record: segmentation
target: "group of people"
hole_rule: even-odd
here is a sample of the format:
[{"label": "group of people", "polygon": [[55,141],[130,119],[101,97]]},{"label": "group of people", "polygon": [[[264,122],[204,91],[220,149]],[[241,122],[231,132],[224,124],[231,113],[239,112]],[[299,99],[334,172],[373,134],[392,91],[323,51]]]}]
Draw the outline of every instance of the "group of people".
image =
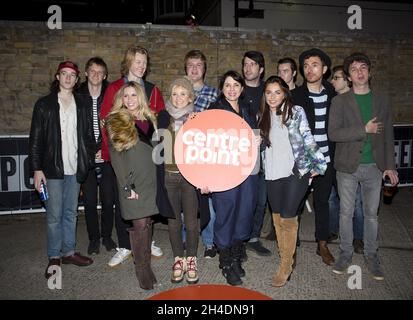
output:
[{"label": "group of people", "polygon": [[[49,259],[45,274],[48,279],[52,274],[50,266],[65,264],[84,266],[94,263],[92,259],[75,251],[78,191],[82,185],[86,222],[89,237],[88,256],[99,253],[101,243],[108,251],[117,250],[108,264],[113,267],[133,256],[136,275],[141,289],[150,290],[157,281],[151,267],[151,256],[161,255],[152,238],[154,216],[160,214],[167,219],[169,238],[174,258],[171,264],[171,282],[178,283],[184,279],[191,284],[199,282],[198,261],[198,245],[200,233],[205,248],[204,258],[212,258],[219,253],[219,267],[228,284],[240,285],[246,274],[241,264],[248,260],[247,250],[262,256],[270,256],[271,252],[259,240],[267,206],[271,209],[279,256],[279,265],[271,283],[275,287],[283,287],[290,278],[296,264],[300,214],[309,191],[313,192],[317,253],[325,264],[333,266],[333,273],[343,274],[351,263],[353,252],[364,253],[367,268],[378,281],[384,278],[378,257],[377,231],[378,225],[377,216],[382,180],[387,175],[394,186],[398,183],[393,154],[392,113],[388,96],[370,89],[371,61],[363,53],[354,53],[344,59],[343,65],[333,68],[331,83],[325,77],[331,67],[331,58],[323,51],[315,47],[299,55],[299,69],[294,59],[287,57],[278,60],[278,74],[269,76],[265,81],[265,61],[262,52],[246,51],[242,59],[242,73],[229,69],[220,79],[218,89],[206,84],[207,59],[200,50],[190,50],[184,57],[185,76],[174,79],[165,95],[166,103],[159,88],[145,79],[149,63],[149,52],[141,46],[131,46],[126,52],[121,65],[121,78],[109,84],[107,66],[101,57],[92,57],[85,65],[86,81],[78,87],[80,70],[74,62],[66,61],[59,64],[49,95],[39,99],[34,107],[29,144],[29,157],[36,191],[45,183],[49,190],[49,200],[45,201],[47,221],[47,254]],[[243,118],[252,129],[260,129],[260,171],[250,175],[239,185],[227,191],[210,193],[208,186],[198,189],[185,179],[179,170],[172,152],[176,134],[183,124],[196,113],[215,109],[225,110]],[[336,261],[327,244],[340,235],[340,255]],[[300,69],[305,79],[299,88],[294,84]],[[100,193],[101,208],[100,223],[97,209],[97,189]],[[113,220],[116,228],[118,244],[112,239]],[[162,150],[158,157],[168,161],[157,161],[154,150],[158,150]]]}]

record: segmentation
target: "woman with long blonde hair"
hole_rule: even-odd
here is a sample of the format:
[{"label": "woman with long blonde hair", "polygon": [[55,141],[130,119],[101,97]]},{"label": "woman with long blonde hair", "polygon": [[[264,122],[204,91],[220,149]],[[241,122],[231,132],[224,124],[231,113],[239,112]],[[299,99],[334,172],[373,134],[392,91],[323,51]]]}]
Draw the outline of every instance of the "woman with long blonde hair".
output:
[{"label": "woman with long blonde hair", "polygon": [[106,119],[105,125],[110,143],[109,149],[113,168],[115,172],[117,180],[122,218],[132,221],[133,227],[128,230],[135,266],[135,271],[141,288],[146,290],[153,289],[156,279],[151,268],[151,254],[152,226],[151,216],[159,213],[156,203],[157,191],[156,166],[152,159],[153,146],[151,142],[153,133],[156,129],[156,120],[155,116],[148,106],[143,88],[136,82],[131,81],[121,87],[116,95],[112,110]]}]

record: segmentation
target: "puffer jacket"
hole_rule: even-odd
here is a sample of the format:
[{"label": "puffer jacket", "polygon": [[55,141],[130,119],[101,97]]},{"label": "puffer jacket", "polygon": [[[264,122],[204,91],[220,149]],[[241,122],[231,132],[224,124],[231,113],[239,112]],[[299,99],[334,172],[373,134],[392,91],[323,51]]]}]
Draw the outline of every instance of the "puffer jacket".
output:
[{"label": "puffer jacket", "polygon": [[[53,92],[48,95],[39,99],[34,106],[29,141],[29,164],[32,171],[42,170],[47,179],[64,179],[64,172],[62,155],[61,132],[59,111],[59,107],[57,92]],[[88,121],[87,110],[83,100],[78,94],[74,95],[77,111],[77,134],[78,146],[77,169],[76,177],[78,182],[82,183],[87,177],[89,169],[93,167],[95,146],[95,139],[93,134],[93,130]]]}]

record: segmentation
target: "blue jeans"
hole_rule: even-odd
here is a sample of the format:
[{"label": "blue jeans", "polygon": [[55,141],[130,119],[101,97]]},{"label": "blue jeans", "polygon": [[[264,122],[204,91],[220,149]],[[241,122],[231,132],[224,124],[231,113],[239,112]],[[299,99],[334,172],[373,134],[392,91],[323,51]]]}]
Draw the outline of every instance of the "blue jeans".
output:
[{"label": "blue jeans", "polygon": [[216,214],[212,203],[212,199],[211,196],[208,200],[209,204],[210,215],[210,219],[208,225],[201,231],[202,240],[204,247],[211,246],[215,245],[214,244],[213,240],[214,236],[214,225],[216,217]]},{"label": "blue jeans", "polygon": [[377,214],[380,201],[382,173],[375,164],[361,164],[353,174],[337,171],[337,183],[340,196],[340,239],[341,237],[340,249],[344,255],[350,257],[353,252],[353,219],[356,196],[358,184],[360,183],[363,202],[364,224],[364,255],[368,257],[377,255],[378,245],[377,237],[378,227],[378,223]]},{"label": "blue jeans", "polygon": [[257,205],[254,212],[253,224],[249,242],[254,242],[258,241],[261,233],[267,200],[267,187],[265,179],[265,173],[258,173],[257,200]]},{"label": "blue jeans", "polygon": [[80,185],[76,179],[76,175],[64,175],[64,179],[47,179],[47,185],[49,194],[49,198],[46,202],[47,238],[47,253],[49,259],[73,255],[75,251],[76,239],[76,230],[78,199],[80,189]]},{"label": "blue jeans", "polygon": [[[358,185],[357,191],[355,207],[354,215],[353,220],[353,225],[354,239],[363,240],[363,234],[364,218],[362,204],[361,189]],[[330,194],[329,201],[330,223],[330,233],[339,234],[339,220],[340,200],[335,186],[333,186]]]}]

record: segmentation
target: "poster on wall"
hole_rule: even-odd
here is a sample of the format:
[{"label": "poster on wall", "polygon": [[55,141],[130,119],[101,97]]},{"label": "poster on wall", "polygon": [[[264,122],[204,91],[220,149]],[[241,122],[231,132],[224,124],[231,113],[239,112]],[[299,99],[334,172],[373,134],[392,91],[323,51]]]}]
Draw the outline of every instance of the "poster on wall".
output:
[{"label": "poster on wall", "polygon": [[34,209],[38,209],[42,208],[42,204],[37,193],[34,188],[33,179],[33,172],[30,171],[28,157],[28,146],[29,140],[27,135],[25,136],[0,136],[0,181],[1,185],[0,200],[0,211],[6,211]]}]

